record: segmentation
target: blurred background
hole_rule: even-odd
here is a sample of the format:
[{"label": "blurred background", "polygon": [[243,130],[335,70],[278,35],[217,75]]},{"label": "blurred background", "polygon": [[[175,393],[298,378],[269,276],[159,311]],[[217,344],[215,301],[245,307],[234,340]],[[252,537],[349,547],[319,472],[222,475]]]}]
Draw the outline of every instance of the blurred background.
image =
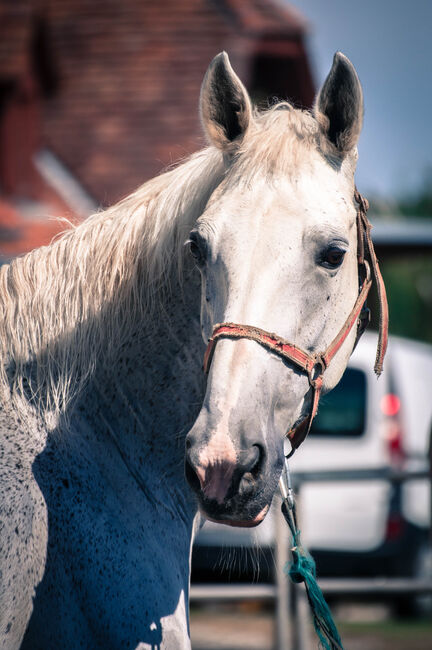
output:
[{"label": "blurred background", "polygon": [[[323,404],[308,450],[292,463],[298,479],[306,540],[316,552],[319,572],[326,578],[399,577],[418,579],[432,574],[429,540],[430,490],[425,480],[394,483],[387,478],[390,471],[427,472],[431,430],[432,338],[432,125],[431,117],[432,5],[429,0],[348,3],[341,0],[289,2],[273,0],[0,0],[0,264],[50,241],[64,226],[57,216],[78,222],[95,210],[110,205],[177,160],[204,146],[197,110],[201,80],[212,57],[224,48],[255,103],[264,108],[279,99],[288,99],[301,108],[311,108],[315,94],[329,70],[334,52],[341,49],[353,62],[363,84],[366,112],[360,144],[357,186],[370,200],[375,242],[389,296],[391,344],[388,368],[379,389],[370,374],[371,338],[360,345],[339,390]],[[418,592],[366,591],[360,600],[330,585],[329,592],[350,648],[430,648],[432,602]],[[264,589],[244,598],[218,599],[198,591],[193,599],[192,634],[195,648],[283,648],[275,623],[275,598]],[[277,514],[255,536],[205,528],[194,553],[193,585],[274,584]],[[356,469],[375,472],[374,478],[342,483],[335,474]],[[312,483],[321,469],[334,473],[334,482]],[[308,640],[295,640],[296,649],[307,647]]]}]

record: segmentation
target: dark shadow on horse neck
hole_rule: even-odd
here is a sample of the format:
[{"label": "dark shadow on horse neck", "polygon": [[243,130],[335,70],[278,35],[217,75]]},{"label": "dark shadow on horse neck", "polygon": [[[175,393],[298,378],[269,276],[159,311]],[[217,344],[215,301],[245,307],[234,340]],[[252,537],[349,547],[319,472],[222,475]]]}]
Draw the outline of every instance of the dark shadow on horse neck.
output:
[{"label": "dark shadow on horse neck", "polygon": [[44,496],[48,511],[48,552],[44,577],[37,589],[33,612],[23,646],[32,649],[52,647],[135,648],[141,641],[157,648],[165,642],[162,619],[173,614],[184,594],[187,609],[190,541],[196,504],[183,476],[184,438],[201,407],[204,387],[201,365],[203,346],[199,323],[198,284],[195,280],[183,290],[173,291],[162,312],[154,312],[151,322],[135,324],[133,335],[111,359],[101,360],[86,387],[48,436],[46,447],[33,463],[33,474]]}]

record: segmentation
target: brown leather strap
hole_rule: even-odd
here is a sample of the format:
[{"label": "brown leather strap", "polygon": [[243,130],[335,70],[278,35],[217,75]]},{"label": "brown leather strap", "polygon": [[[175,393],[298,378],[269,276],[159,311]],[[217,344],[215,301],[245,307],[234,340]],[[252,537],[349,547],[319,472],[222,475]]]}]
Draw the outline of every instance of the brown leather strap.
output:
[{"label": "brown leather strap", "polygon": [[[370,276],[369,265],[364,261],[366,272],[366,277],[359,295],[351,312],[338,334],[330,344],[325,352],[321,357],[323,364],[323,372],[328,366],[338,350],[339,350],[354,325],[358,320],[372,283]],[[312,404],[309,414],[294,427],[288,431],[286,435],[290,440],[292,449],[288,457],[292,456],[295,451],[302,443],[308,435],[317,412],[323,383],[323,373],[311,382],[310,383],[313,391]]]},{"label": "brown leather strap", "polygon": [[325,362],[325,366],[327,367],[332,359],[345,341],[352,328],[357,321],[370,289],[372,285],[372,281],[370,277],[369,265],[365,262],[364,262],[366,269],[366,277],[360,292],[352,310],[341,329],[326,350],[322,357]]},{"label": "brown leather strap", "polygon": [[[374,248],[371,236],[371,230],[372,226],[367,218],[367,213],[369,206],[368,201],[355,189],[355,199],[358,204],[357,218],[358,232],[362,233],[361,240],[366,244],[367,252],[371,265],[377,289],[380,310],[379,321],[379,335],[374,371],[379,376],[382,371],[384,358],[388,343],[388,326],[389,320],[388,305],[385,287]],[[364,248],[362,245],[362,254],[364,257]]]},{"label": "brown leather strap", "polygon": [[320,355],[311,355],[277,335],[266,331],[256,327],[228,322],[215,325],[215,326],[204,357],[204,371],[208,373],[214,351],[217,341],[221,338],[226,338],[237,339],[244,338],[255,341],[275,353],[298,366],[309,374],[321,359]]},{"label": "brown leather strap", "polygon": [[304,418],[293,428],[287,431],[286,435],[289,439],[291,444],[291,450],[287,457],[288,458],[292,456],[297,448],[299,447],[306,438],[310,430],[315,416],[317,412],[323,383],[323,376],[321,375],[315,379],[311,385],[313,393],[312,398],[312,405],[309,414]]}]

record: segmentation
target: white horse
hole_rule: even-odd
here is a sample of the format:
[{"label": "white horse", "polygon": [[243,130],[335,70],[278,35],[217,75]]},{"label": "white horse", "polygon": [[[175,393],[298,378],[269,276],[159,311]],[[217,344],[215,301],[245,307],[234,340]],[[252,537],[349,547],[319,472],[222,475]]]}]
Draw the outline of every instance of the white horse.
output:
[{"label": "white horse", "polygon": [[[113,207],[95,215],[51,244],[0,268],[0,353],[0,433],[0,647],[9,649],[189,648],[188,603],[190,550],[197,510],[220,523],[247,527],[258,524],[266,515],[282,470],[284,432],[309,411],[312,392],[305,372],[250,340],[219,340],[206,385],[202,370],[202,353],[216,323],[232,321],[274,331],[310,353],[326,348],[346,319],[358,295],[357,239],[353,181],[363,109],[361,87],[352,64],[338,52],[311,114],[282,103],[261,114],[253,111],[247,92],[222,53],[212,61],[201,88],[200,111],[210,146],[147,184]],[[353,328],[324,374],[324,390],[330,390],[341,378],[356,339]]]}]

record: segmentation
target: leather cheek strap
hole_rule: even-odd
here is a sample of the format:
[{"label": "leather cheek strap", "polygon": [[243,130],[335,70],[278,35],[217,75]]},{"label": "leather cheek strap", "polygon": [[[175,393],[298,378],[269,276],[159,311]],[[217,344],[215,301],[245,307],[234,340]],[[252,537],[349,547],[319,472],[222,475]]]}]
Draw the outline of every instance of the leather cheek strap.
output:
[{"label": "leather cheek strap", "polygon": [[289,438],[291,445],[291,451],[287,454],[287,458],[290,458],[306,438],[309,433],[313,420],[317,412],[323,383],[323,374],[315,379],[312,387],[313,393],[311,410],[308,415],[304,418],[294,427],[287,432],[285,436]]}]

